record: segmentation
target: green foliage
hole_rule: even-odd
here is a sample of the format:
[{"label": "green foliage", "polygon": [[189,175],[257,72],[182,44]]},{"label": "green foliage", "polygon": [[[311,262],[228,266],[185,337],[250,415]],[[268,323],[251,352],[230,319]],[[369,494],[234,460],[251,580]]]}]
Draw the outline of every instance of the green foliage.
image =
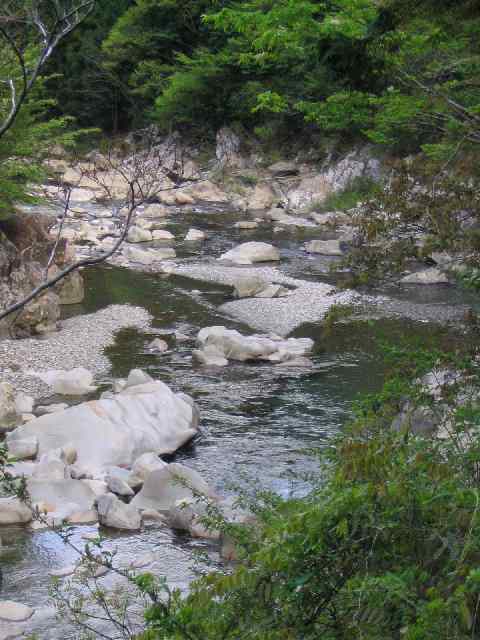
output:
[{"label": "green foliage", "polygon": [[56,144],[63,144],[66,148],[74,146],[76,140],[82,133],[74,130],[72,119],[65,116],[52,118],[51,113],[55,105],[54,101],[46,97],[46,79],[41,79],[23,106],[13,126],[0,140],[0,219],[5,219],[12,215],[16,204],[37,202],[37,198],[31,194],[32,185],[46,179],[47,173],[41,162],[48,156],[49,149]]},{"label": "green foliage", "polygon": [[[217,640],[283,640],[293,638],[334,640],[352,638],[375,640],[403,638],[410,640],[465,640],[478,637],[480,622],[478,618],[480,530],[480,499],[477,468],[480,457],[480,411],[476,394],[480,383],[478,367],[468,360],[425,348],[414,354],[406,348],[391,348],[389,356],[396,362],[395,373],[380,394],[366,399],[357,407],[357,417],[336,444],[321,487],[302,500],[273,501],[257,511],[257,526],[244,529],[237,542],[242,560],[229,572],[212,572],[196,581],[186,597],[177,592],[165,607],[152,606],[147,615],[148,630],[143,636],[144,640],[199,638]],[[442,388],[442,401],[448,409],[452,435],[446,441],[390,431],[390,423],[406,393],[420,401],[424,393],[411,375],[421,375],[433,366],[454,365],[468,381],[472,391],[459,407],[455,399],[465,381]]]},{"label": "green foliage", "polygon": [[[433,252],[447,252],[452,255],[463,254],[467,272],[459,277],[466,283],[475,281],[475,270],[480,266],[480,243],[477,229],[480,215],[480,178],[476,165],[476,154],[463,155],[461,162],[452,162],[447,172],[443,163],[438,161],[429,161],[423,156],[393,164],[390,182],[374,194],[374,198],[367,198],[354,223],[364,243],[352,251],[346,259],[346,264],[352,271],[355,284],[370,284],[401,273],[410,261],[431,263],[430,257]],[[419,236],[422,240],[421,244],[417,242]]]}]

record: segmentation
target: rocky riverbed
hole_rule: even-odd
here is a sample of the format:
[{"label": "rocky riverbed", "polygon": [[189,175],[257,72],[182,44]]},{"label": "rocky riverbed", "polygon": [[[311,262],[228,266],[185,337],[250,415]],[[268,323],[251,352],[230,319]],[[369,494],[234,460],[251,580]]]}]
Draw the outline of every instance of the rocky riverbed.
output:
[{"label": "rocky riverbed", "polygon": [[[200,545],[219,563],[219,541],[204,538],[193,517],[179,535],[166,517],[184,495],[170,489],[171,472],[183,472],[222,505],[241,486],[263,485],[284,495],[308,491],[308,473],[318,466],[308,448],[327,446],[329,435],[340,429],[357,394],[378,389],[384,372],[374,339],[378,329],[393,340],[405,332],[423,337],[458,322],[473,301],[449,284],[404,283],[367,295],[337,289],[339,254],[349,250],[348,223],[330,229],[322,218],[275,211],[245,213],[238,203],[198,202],[193,198],[141,208],[128,242],[109,264],[84,272],[86,296],[82,303],[63,308],[60,331],[39,338],[0,341],[0,379],[34,400],[32,409],[64,403],[57,413],[35,418],[7,436],[11,449],[30,446],[22,469],[30,475],[33,497],[42,504],[53,502],[49,518],[73,519],[76,544],[100,529],[124,566],[145,556],[145,566],[185,589],[191,577],[192,550]],[[0,531],[4,544],[0,551],[4,578],[2,599],[31,607],[0,612],[0,638],[15,638],[34,631],[39,638],[75,638],[77,632],[63,621],[54,622],[48,591],[51,574],[67,577],[76,557],[53,532],[30,527],[27,515],[23,526],[14,520]],[[78,256],[97,256],[115,241],[122,222],[101,204],[75,202],[76,216],[65,228]],[[86,368],[93,376],[86,395],[61,394],[45,381],[45,372]],[[322,325],[329,310],[340,305],[350,306],[350,316],[328,332]],[[107,574],[98,579],[107,587],[116,581]],[[143,472],[142,456],[156,454]],[[107,421],[110,437],[99,436]],[[166,442],[164,433],[176,425]]]}]

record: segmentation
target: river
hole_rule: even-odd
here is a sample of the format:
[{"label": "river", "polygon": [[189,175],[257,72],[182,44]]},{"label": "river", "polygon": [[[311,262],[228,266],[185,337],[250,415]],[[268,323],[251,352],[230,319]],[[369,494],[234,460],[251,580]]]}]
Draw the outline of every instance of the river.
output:
[{"label": "river", "polygon": [[[420,317],[418,321],[390,317],[347,320],[328,330],[317,324],[304,325],[294,332],[294,336],[309,336],[315,340],[312,369],[297,370],[267,365],[232,363],[224,369],[208,370],[193,366],[191,360],[192,342],[175,342],[172,337],[174,330],[193,336],[202,327],[221,324],[247,332],[251,330],[218,313],[218,306],[231,296],[226,287],[106,265],[85,272],[86,298],[82,304],[67,309],[68,316],[94,312],[111,304],[130,304],[145,307],[154,319],[147,334],[134,330],[123,330],[107,353],[112,371],[101,382],[104,390],[114,378],[125,377],[132,368],[139,367],[178,390],[192,395],[200,407],[202,436],[177,454],[176,459],[196,469],[221,493],[233,493],[236,487],[264,487],[286,496],[303,494],[308,491],[310,474],[317,472],[319,465],[314,451],[329,446],[330,438],[339,431],[351,415],[352,404],[359,395],[379,390],[385,373],[378,337],[396,341],[407,335],[427,339],[434,332],[445,334],[445,329]],[[20,528],[4,528],[1,533],[4,546],[2,557],[3,579],[2,598],[32,604],[37,610],[33,627],[38,639],[77,638],[79,632],[61,620],[52,618],[49,570],[67,565],[75,560],[75,554],[53,533],[48,531],[32,533]],[[214,562],[219,562],[215,543],[188,539],[165,528],[149,528],[137,534],[108,535],[108,544],[118,549],[118,557],[127,560],[152,550],[156,557],[156,572],[165,575],[171,585],[186,588],[193,575],[192,564],[196,549],[208,550]],[[210,233],[210,240],[199,249],[178,251],[180,257],[191,262],[202,261],[247,238],[231,225],[241,215],[212,209],[180,215],[166,228],[179,235],[192,225]],[[277,235],[275,242],[282,250],[285,272],[296,277],[332,282],[324,261],[309,260],[298,248],[304,234],[292,231]],[[454,288],[434,287],[417,289],[394,290],[395,305],[436,307],[440,316],[459,302],[471,302]],[[172,348],[167,353],[153,356],[146,347],[155,336],[164,336]],[[93,527],[76,527],[72,540],[81,544],[80,536]],[[247,239],[265,239],[265,232],[260,230]]]}]

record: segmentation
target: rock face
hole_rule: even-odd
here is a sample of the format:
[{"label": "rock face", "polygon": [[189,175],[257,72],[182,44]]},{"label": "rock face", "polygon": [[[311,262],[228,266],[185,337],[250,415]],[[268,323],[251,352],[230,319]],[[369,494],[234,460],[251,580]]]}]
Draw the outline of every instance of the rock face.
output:
[{"label": "rock face", "polygon": [[84,282],[81,275],[78,271],[74,271],[57,285],[56,290],[59,297],[60,304],[63,305],[79,304],[83,301],[85,294]]},{"label": "rock face", "polygon": [[248,209],[252,211],[269,209],[279,198],[269,184],[263,183],[257,185],[248,201],[247,206]]},{"label": "rock face", "polygon": [[146,477],[145,482],[141,490],[131,501],[131,505],[141,509],[153,509],[167,514],[176,502],[183,499],[194,500],[194,496],[191,489],[210,498],[215,498],[215,493],[197,472],[179,463],[172,463],[152,472]]},{"label": "rock face", "polygon": [[323,172],[311,177],[304,177],[299,184],[288,192],[288,204],[293,209],[299,209],[307,207],[316,202],[322,203],[329,194],[345,189],[355,178],[366,177],[376,180],[380,178],[380,164],[378,160],[373,158],[369,149],[365,148],[352,152],[335,164],[329,166]]},{"label": "rock face", "polygon": [[[8,238],[0,231],[0,310],[23,298],[44,281],[46,268],[55,240],[48,232],[48,226],[51,221],[47,216],[25,214],[17,212],[12,220]],[[40,335],[56,330],[60,314],[60,304],[69,304],[69,297],[79,298],[83,284],[82,276],[78,273],[60,284],[53,290],[47,291],[27,305],[10,328],[11,318],[0,322],[0,334],[12,330],[19,337],[34,335]],[[73,258],[72,252],[68,252],[68,243],[62,238],[57,248],[55,263],[50,267],[54,271],[66,267]]]},{"label": "rock face", "polygon": [[227,194],[219,189],[216,185],[209,181],[205,180],[194,184],[185,189],[185,193],[191,196],[195,201],[212,202],[228,202],[228,198]]},{"label": "rock face", "polygon": [[267,336],[258,335],[244,336],[235,330],[230,330],[222,326],[203,328],[197,336],[197,341],[204,352],[214,347],[217,357],[222,357],[228,360],[243,361],[260,360],[276,363],[295,359],[306,355],[312,351],[314,344],[313,340],[308,338],[298,339],[292,338],[285,340],[281,339],[273,339]]},{"label": "rock face", "polygon": [[268,171],[276,178],[288,177],[298,175],[299,169],[294,162],[283,161],[279,161],[268,167]]},{"label": "rock face", "polygon": [[195,436],[198,429],[194,407],[170,390],[168,386],[158,381],[127,388],[113,398],[84,403],[61,412],[42,416],[16,429],[12,434],[12,439],[24,439],[36,436],[39,442],[39,456],[53,449],[67,445],[74,446],[78,455],[78,465],[90,468],[104,468],[108,466],[130,466],[141,454],[152,451],[161,454],[172,453]]},{"label": "rock face", "polygon": [[223,254],[219,259],[222,260],[233,262],[234,264],[245,265],[262,262],[280,261],[280,254],[277,248],[267,243],[261,242],[248,242],[239,245],[231,250]]},{"label": "rock face", "polygon": [[403,433],[410,432],[416,435],[431,435],[437,430],[441,423],[442,419],[441,412],[436,411],[428,406],[412,408],[407,404],[402,411],[393,421],[391,427],[394,431]]},{"label": "rock face", "polygon": [[240,139],[231,129],[224,127],[217,132],[216,139],[216,158],[221,166],[228,166],[238,168],[243,168],[245,165],[245,160],[240,156],[241,143]]}]

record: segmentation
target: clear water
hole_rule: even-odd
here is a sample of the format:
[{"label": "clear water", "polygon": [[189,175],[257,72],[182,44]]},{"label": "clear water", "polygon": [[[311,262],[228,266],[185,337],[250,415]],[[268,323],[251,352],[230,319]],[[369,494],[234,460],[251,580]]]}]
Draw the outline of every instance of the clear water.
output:
[{"label": "clear water", "polygon": [[[316,343],[312,369],[296,371],[264,365],[232,363],[224,369],[206,371],[191,364],[192,341],[175,343],[172,334],[176,329],[193,337],[201,327],[217,324],[248,330],[221,316],[216,308],[229,297],[226,289],[182,279],[105,266],[85,272],[87,294],[84,304],[68,309],[69,315],[92,312],[110,304],[129,303],[147,308],[153,316],[152,330],[147,334],[132,330],[123,331],[108,352],[112,367],[106,382],[127,375],[131,368],[139,367],[172,386],[193,396],[200,407],[202,435],[197,441],[178,453],[176,459],[196,468],[221,493],[230,493],[232,484],[264,486],[286,496],[308,491],[308,474],[317,470],[318,462],[311,450],[328,446],[329,437],[339,431],[351,413],[352,403],[358,394],[375,391],[381,386],[385,368],[376,343],[379,335],[395,341],[405,334],[427,339],[435,331],[444,332],[432,325],[395,320],[339,324],[330,333],[317,326],[303,326],[295,335],[313,337]],[[4,551],[0,557],[4,576],[2,597],[32,604],[41,610],[51,605],[48,595],[49,569],[71,564],[76,555],[51,532],[28,533],[18,528],[2,529]],[[141,533],[110,536],[109,543],[123,560],[154,550],[157,557],[156,570],[166,576],[171,584],[186,587],[192,576],[192,552],[199,547],[215,554],[216,544],[191,540],[164,529],[147,529]],[[191,225],[209,231],[211,240],[198,249],[178,249],[179,256],[192,260],[217,254],[243,239],[266,239],[267,230],[261,229],[253,234],[240,234],[232,226],[239,215],[210,209],[209,215],[193,213],[178,217],[168,228],[179,235]],[[297,276],[319,278],[318,261],[308,261],[297,249],[306,234],[286,232],[276,238],[285,256],[286,270]],[[53,623],[50,611],[46,610],[44,619],[38,614],[31,620],[39,638],[76,638],[77,632],[60,621]],[[164,335],[172,348],[165,355],[148,354],[147,344],[157,335]],[[433,301],[441,305],[450,304],[443,289]],[[81,543],[80,535],[90,527],[78,527],[73,541]]]}]

